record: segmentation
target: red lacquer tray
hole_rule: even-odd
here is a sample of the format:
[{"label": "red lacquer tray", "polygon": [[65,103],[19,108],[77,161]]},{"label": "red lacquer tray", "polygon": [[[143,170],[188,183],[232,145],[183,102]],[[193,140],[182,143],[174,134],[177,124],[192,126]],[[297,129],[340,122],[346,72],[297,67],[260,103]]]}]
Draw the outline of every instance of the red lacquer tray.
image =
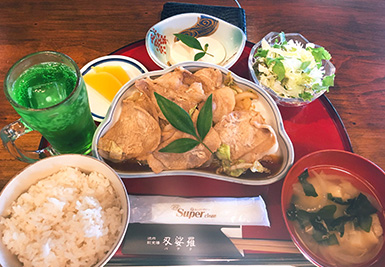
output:
[{"label": "red lacquer tray", "polygon": [[[238,184],[201,177],[183,177],[163,176],[165,177],[123,179],[129,194],[147,194],[181,196],[213,196],[244,197],[261,195],[266,203],[270,221],[272,227],[247,226],[242,228],[244,238],[255,238],[289,240],[290,238],[282,217],[280,205],[280,199],[282,180],[273,184],[264,186],[254,186]],[[352,151],[351,143],[340,117],[325,95],[305,107],[293,108],[279,107],[284,121],[285,128],[293,143],[296,160],[311,152],[324,149],[338,149]],[[285,264],[292,263],[311,264],[300,255],[263,254],[250,252],[245,254],[245,259],[240,264]],[[112,53],[116,55],[124,55],[135,59],[142,63],[149,71],[161,69],[151,59],[146,50],[144,40],[142,40],[126,46]],[[148,265],[157,263],[165,265],[176,262],[160,258],[152,259],[148,257],[140,258],[122,255],[120,249],[111,260],[110,264],[124,264],[129,265],[138,264],[143,265],[149,259]],[[254,43],[247,42],[243,53],[237,62],[230,70],[240,76],[250,80],[247,59]],[[188,262],[176,261],[182,265]]]}]

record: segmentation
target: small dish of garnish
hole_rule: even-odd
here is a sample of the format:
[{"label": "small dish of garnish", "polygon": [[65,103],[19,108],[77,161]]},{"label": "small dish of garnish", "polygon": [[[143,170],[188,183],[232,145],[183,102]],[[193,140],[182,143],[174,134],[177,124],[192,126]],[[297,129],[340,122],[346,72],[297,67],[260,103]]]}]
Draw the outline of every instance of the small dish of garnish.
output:
[{"label": "small dish of garnish", "polygon": [[378,166],[366,159],[356,154],[350,152],[337,150],[325,150],[311,153],[297,161],[288,173],[283,184],[281,204],[285,222],[293,241],[306,258],[318,266],[369,266],[380,260],[384,255],[384,234],[383,229],[384,225],[385,183],[385,173]]},{"label": "small dish of garnish", "polygon": [[251,76],[254,81],[265,89],[275,99],[277,103],[283,106],[303,106],[313,101],[323,94],[329,91],[329,87],[334,85],[335,68],[330,61],[331,55],[325,48],[310,42],[300,34],[296,33],[283,33],[271,32],[253,47],[250,53],[248,63]]},{"label": "small dish of garnish", "polygon": [[99,122],[103,120],[114,97],[121,87],[130,80],[142,74],[147,72],[147,69],[139,62],[135,59],[119,55],[108,55],[93,60],[85,65],[81,70],[86,85],[91,112],[94,120]]},{"label": "small dish of garnish", "polygon": [[183,13],[185,14],[176,15],[161,21],[150,28],[146,35],[145,42],[147,51],[153,61],[163,69],[178,63],[190,61],[199,61],[211,63],[229,68],[238,60],[244,48],[246,41],[246,35],[241,29],[227,22],[215,17],[209,15],[197,13]]}]

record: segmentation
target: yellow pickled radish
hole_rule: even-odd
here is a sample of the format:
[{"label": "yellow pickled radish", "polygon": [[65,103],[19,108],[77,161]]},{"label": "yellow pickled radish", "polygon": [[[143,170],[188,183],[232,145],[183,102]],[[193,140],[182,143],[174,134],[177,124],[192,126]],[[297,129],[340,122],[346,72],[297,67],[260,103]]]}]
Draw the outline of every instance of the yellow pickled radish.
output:
[{"label": "yellow pickled radish", "polygon": [[107,99],[110,101],[112,101],[114,97],[119,90],[122,86],[123,84],[113,75],[107,72],[97,72],[95,73],[88,73],[83,77],[85,82],[86,83],[97,91]]},{"label": "yellow pickled radish", "polygon": [[116,77],[123,85],[129,81],[130,79],[129,75],[127,73],[121,66],[117,65],[107,65],[105,66],[99,66],[93,67],[93,69],[96,73],[105,72],[109,73]]}]

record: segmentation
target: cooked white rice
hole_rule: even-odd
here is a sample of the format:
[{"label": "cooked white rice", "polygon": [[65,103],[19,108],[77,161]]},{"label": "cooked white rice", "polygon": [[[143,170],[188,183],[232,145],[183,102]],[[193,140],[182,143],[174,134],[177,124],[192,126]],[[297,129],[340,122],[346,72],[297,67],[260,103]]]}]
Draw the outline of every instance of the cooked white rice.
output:
[{"label": "cooked white rice", "polygon": [[120,229],[122,220],[122,206],[107,178],[96,172],[86,174],[75,168],[67,167],[54,174],[41,180],[18,198],[12,205],[5,216],[0,218],[0,225],[3,230],[1,234],[3,242],[11,252],[18,256],[19,260],[26,266],[91,266],[97,263],[107,252],[115,241]]}]

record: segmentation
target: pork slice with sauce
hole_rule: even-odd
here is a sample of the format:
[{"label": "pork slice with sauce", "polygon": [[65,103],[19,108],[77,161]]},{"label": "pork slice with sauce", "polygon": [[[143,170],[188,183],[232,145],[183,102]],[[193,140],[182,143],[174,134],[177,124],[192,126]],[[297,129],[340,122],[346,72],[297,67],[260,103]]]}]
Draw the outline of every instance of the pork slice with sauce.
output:
[{"label": "pork slice with sauce", "polygon": [[[159,152],[159,150],[175,140],[182,138],[193,138],[191,135],[175,130],[172,135],[168,134],[167,140],[161,143],[158,149],[149,155],[147,159],[147,162],[150,167],[155,173],[159,173],[166,170],[183,170],[195,168],[198,168],[211,159],[212,155],[210,151],[205,147],[201,144],[200,144],[191,150],[184,153],[169,153]],[[220,146],[220,141],[218,133],[212,128],[211,129],[205,138],[204,142],[210,149],[210,150],[215,152]]]},{"label": "pork slice with sauce", "polygon": [[235,100],[235,96],[234,92],[231,88],[227,87],[223,87],[219,89],[218,89],[213,92],[213,109],[212,107],[213,115],[213,122],[214,124],[218,122],[222,119],[222,117],[228,114],[232,111],[233,111],[236,103]]},{"label": "pork slice with sauce", "polygon": [[207,98],[203,89],[201,83],[197,82],[191,78],[193,74],[190,72],[182,68],[177,68],[172,72],[168,73],[154,80],[149,78],[143,79],[136,81],[135,85],[138,89],[140,91],[147,95],[156,106],[160,118],[165,119],[159,108],[156,104],[154,93],[155,92],[172,101],[181,107],[187,112],[188,112]]},{"label": "pork slice with sauce", "polygon": [[211,94],[214,91],[219,88],[223,85],[223,78],[222,74],[218,69],[208,68],[202,68],[194,73],[195,78],[198,79],[195,81],[202,83],[202,85],[203,89],[207,96]]},{"label": "pork slice with sauce", "polygon": [[138,105],[136,105],[134,101],[126,100],[122,102],[122,110],[119,119],[111,128],[100,140],[98,146],[100,154],[105,158],[107,158],[113,161],[121,161],[127,159],[135,159],[142,160],[148,157],[146,156],[156,149],[160,143],[161,135],[161,130],[158,121],[146,110]]},{"label": "pork slice with sauce", "polygon": [[277,150],[278,146],[275,133],[271,126],[264,124],[264,119],[258,113],[251,111],[234,111],[223,117],[221,121],[216,124],[214,128],[218,133],[222,144],[227,144],[230,148],[231,159],[233,162],[240,161],[251,164],[268,154],[273,153]]}]

